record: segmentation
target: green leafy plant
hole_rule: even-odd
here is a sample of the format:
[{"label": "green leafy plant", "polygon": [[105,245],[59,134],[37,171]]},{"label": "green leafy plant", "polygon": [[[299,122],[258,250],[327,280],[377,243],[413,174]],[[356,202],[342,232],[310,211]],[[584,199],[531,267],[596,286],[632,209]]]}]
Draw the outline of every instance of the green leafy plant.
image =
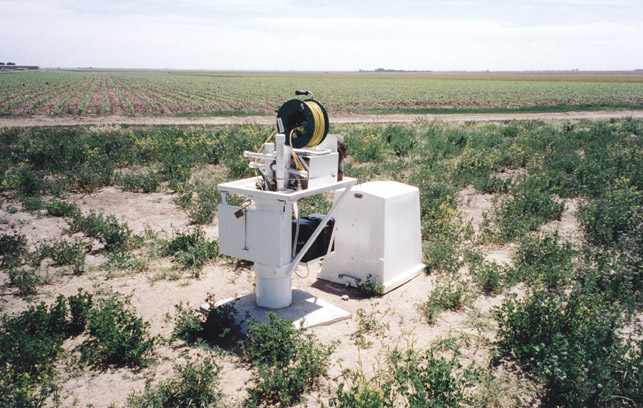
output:
[{"label": "green leafy plant", "polygon": [[14,235],[6,235],[4,234],[0,235],[0,255],[2,259],[0,263],[0,268],[4,269],[17,267],[23,263],[28,251],[27,246],[27,241],[25,236],[17,233],[12,234]]},{"label": "green leafy plant", "polygon": [[583,227],[587,233],[588,241],[594,245],[610,247],[618,245],[622,239],[632,235],[643,223],[643,192],[632,187],[616,189],[608,192],[604,196],[581,207],[580,212],[580,219]]},{"label": "green leafy plant", "polygon": [[59,240],[50,245],[44,245],[39,248],[39,257],[42,261],[43,258],[51,258],[55,264],[63,266],[68,265],[72,267],[73,273],[77,274],[84,273],[86,252],[91,249],[91,245],[83,242],[78,241],[71,243],[63,240]]},{"label": "green leafy plant", "polygon": [[465,367],[459,362],[457,349],[451,356],[442,356],[436,347],[432,347],[425,351],[411,349],[403,351],[396,349],[389,354],[385,367],[378,369],[372,377],[368,377],[360,370],[345,370],[337,380],[339,384],[329,406],[345,408],[405,407],[454,407],[469,406],[474,403],[472,392],[476,386],[479,370],[472,365]]},{"label": "green leafy plant", "polygon": [[128,250],[133,242],[133,235],[126,223],[119,223],[117,219],[112,215],[105,216],[102,214],[91,211],[88,215],[75,214],[69,220],[69,227],[72,232],[82,232],[101,241],[105,246],[105,250],[109,252],[122,252]]},{"label": "green leafy plant", "polygon": [[211,408],[224,407],[223,396],[218,384],[221,371],[221,366],[217,364],[213,357],[207,356],[199,362],[193,362],[189,360],[184,364],[175,366],[176,375],[162,382],[154,388],[147,384],[145,390],[142,394],[133,394],[128,397],[127,406],[131,408],[163,408],[167,407],[184,408]]},{"label": "green leafy plant", "polygon": [[43,303],[33,306],[14,316],[4,315],[0,318],[0,395],[3,406],[14,406],[37,407],[43,406],[47,400],[58,400],[60,387],[57,377],[55,365],[56,361],[63,352],[62,341],[67,335],[68,327],[66,319],[67,313],[67,305],[63,296],[59,296],[54,304],[48,307]]},{"label": "green leafy plant", "polygon": [[162,250],[162,254],[166,256],[172,256],[176,262],[186,268],[200,268],[209,261],[219,256],[217,241],[210,241],[205,237],[205,233],[201,228],[197,228],[189,232],[177,232],[173,238],[165,243]]},{"label": "green leafy plant", "polygon": [[87,314],[87,330],[92,336],[83,347],[83,359],[88,363],[135,367],[145,365],[149,362],[149,358],[154,346],[155,339],[149,336],[147,331],[149,324],[138,318],[130,308],[128,301],[122,300],[115,296],[98,299],[93,307]]},{"label": "green leafy plant", "polygon": [[363,296],[368,297],[378,297],[382,295],[384,290],[384,285],[379,282],[379,278],[369,273],[366,278],[367,279],[362,280],[357,283],[357,288]]},{"label": "green leafy plant", "polygon": [[563,287],[570,282],[571,277],[574,266],[572,262],[576,254],[570,243],[566,242],[560,243],[557,234],[540,236],[527,236],[522,239],[517,252],[514,258],[514,268],[510,273],[515,279],[528,280],[533,284],[542,284],[549,288],[559,288]]},{"label": "green leafy plant", "polygon": [[483,290],[492,293],[497,293],[501,291],[507,280],[507,275],[504,267],[501,266],[494,262],[474,262],[470,267],[470,272],[474,281],[480,285]]},{"label": "green leafy plant", "polygon": [[70,318],[68,326],[70,333],[75,334],[79,333],[85,330],[89,314],[93,307],[93,295],[89,293],[84,293],[80,288],[77,295],[68,296],[67,300],[69,307]]},{"label": "green leafy plant", "polygon": [[497,346],[499,355],[512,356],[526,368],[534,373],[544,383],[544,403],[553,406],[587,406],[620,405],[627,406],[640,400],[642,380],[640,368],[643,358],[640,339],[629,337],[620,338],[616,331],[622,323],[621,311],[608,303],[594,297],[585,297],[581,291],[572,291],[568,295],[536,290],[523,300],[507,299],[495,313],[499,325]]},{"label": "green leafy plant", "polygon": [[430,294],[428,300],[418,305],[419,312],[423,315],[427,322],[431,324],[435,323],[439,314],[445,310],[459,310],[467,303],[470,293],[466,282],[460,281],[454,281],[450,279],[438,281],[436,286]]},{"label": "green leafy plant", "polygon": [[496,223],[495,230],[490,234],[501,241],[510,241],[525,234],[526,232],[535,230],[546,222],[559,219],[564,209],[564,204],[556,202],[548,191],[542,185],[542,181],[532,177],[530,178],[522,178],[515,182],[510,189],[511,197],[502,200],[495,210]]},{"label": "green leafy plant", "polygon": [[162,180],[160,176],[153,172],[141,174],[132,173],[123,175],[119,181],[120,186],[127,191],[150,193],[158,191],[161,185]]},{"label": "green leafy plant", "polygon": [[191,207],[188,212],[188,216],[192,222],[205,225],[212,223],[216,214],[217,206],[221,201],[221,196],[216,187],[216,185],[201,185],[196,190],[196,198],[192,200]]},{"label": "green leafy plant", "polygon": [[327,346],[320,343],[313,334],[305,333],[303,328],[296,329],[291,321],[278,317],[270,311],[266,322],[251,324],[248,330],[248,338],[243,343],[243,347],[248,359],[257,367],[254,377],[254,386],[248,389],[249,397],[246,401],[246,406],[291,406],[298,403],[305,392],[311,388],[328,369],[328,358],[334,350],[334,346]]},{"label": "green leafy plant", "polygon": [[20,294],[26,296],[37,294],[37,285],[41,283],[41,278],[36,270],[29,268],[10,268],[8,271],[10,285],[17,287]]},{"label": "green leafy plant", "polygon": [[210,307],[207,313],[191,310],[186,308],[181,304],[175,305],[176,312],[175,319],[175,327],[172,335],[172,339],[181,339],[189,343],[193,343],[203,340],[209,343],[219,345],[228,345],[240,337],[241,333],[241,329],[239,324],[236,320],[237,310],[232,302],[217,306],[215,306],[214,297],[210,296],[208,300]]},{"label": "green leafy plant", "polygon": [[389,327],[388,323],[384,323],[383,318],[386,313],[381,313],[374,309],[369,313],[361,308],[356,311],[358,322],[358,330],[353,336],[357,345],[364,349],[369,348],[373,345],[372,341],[368,339],[367,335],[380,335]]},{"label": "green leafy plant", "polygon": [[70,203],[65,201],[54,199],[52,199],[45,203],[44,207],[47,211],[48,215],[56,217],[72,217],[80,215],[80,210],[75,203]]}]

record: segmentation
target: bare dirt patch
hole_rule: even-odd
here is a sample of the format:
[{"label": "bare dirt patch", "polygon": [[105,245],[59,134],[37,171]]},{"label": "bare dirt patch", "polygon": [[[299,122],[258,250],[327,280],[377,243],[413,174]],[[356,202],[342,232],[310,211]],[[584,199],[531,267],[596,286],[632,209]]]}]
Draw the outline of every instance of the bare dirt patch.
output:
[{"label": "bare dirt patch", "polygon": [[[144,116],[153,112],[150,106],[122,87],[121,90],[134,106],[134,111],[143,116],[136,116],[64,117],[50,117],[40,116],[0,118],[0,127],[60,126],[108,124],[149,125],[228,125],[250,124],[273,125],[275,121],[273,115],[268,116],[178,117],[161,116],[157,117]],[[351,114],[332,115],[330,120],[334,123],[417,123],[436,121],[447,122],[493,121],[520,120],[570,120],[574,119],[597,120],[616,118],[643,118],[643,111],[593,111],[589,112],[533,113],[505,114],[431,114],[421,115],[405,114],[383,115]],[[226,104],[217,105],[217,109],[227,110],[235,108]],[[128,113],[128,108],[124,107],[124,111],[109,110],[114,113]],[[115,95],[110,94],[110,103],[119,98]]]},{"label": "bare dirt patch", "polygon": [[546,224],[541,227],[541,230],[545,232],[557,232],[560,237],[564,240],[575,244],[579,244],[584,240],[584,235],[579,221],[576,216],[579,206],[583,201],[579,199],[564,199],[565,208],[559,220],[555,220]]},{"label": "bare dirt patch", "polygon": [[78,203],[84,211],[99,211],[116,216],[121,221],[125,221],[135,234],[139,234],[144,232],[148,227],[157,232],[170,232],[175,229],[182,229],[188,226],[190,222],[186,214],[174,204],[172,195],[160,193],[152,193],[148,194],[123,191],[116,187],[106,187],[92,194],[72,195],[72,200]]}]

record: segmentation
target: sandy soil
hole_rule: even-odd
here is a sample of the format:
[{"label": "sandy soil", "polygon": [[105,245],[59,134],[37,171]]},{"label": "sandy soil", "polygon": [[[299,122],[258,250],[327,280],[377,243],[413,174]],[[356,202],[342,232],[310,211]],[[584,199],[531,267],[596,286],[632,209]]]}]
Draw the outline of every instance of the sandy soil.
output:
[{"label": "sandy soil", "polygon": [[[336,123],[410,123],[435,121],[450,122],[523,120],[570,120],[574,119],[601,120],[615,118],[643,118],[643,111],[592,111],[590,112],[534,113],[466,114],[428,114],[424,115],[398,114],[385,115],[349,114],[331,116],[331,122]],[[275,121],[274,116],[216,117],[167,117],[161,116],[155,117],[141,116],[133,117],[127,116],[61,117],[33,116],[31,117],[10,117],[0,118],[0,127],[58,126],[81,125],[123,124],[136,125],[216,125],[257,124],[272,125]],[[148,112],[152,109],[128,91],[122,88],[123,93],[127,96],[134,106],[136,111]]]},{"label": "sandy soil", "polygon": [[[436,276],[424,274],[381,298],[363,300],[354,289],[315,279],[321,265],[314,265],[308,270],[300,266],[293,280],[293,287],[308,292],[350,312],[353,318],[311,330],[325,343],[336,341],[338,345],[331,359],[330,377],[324,380],[321,389],[308,397],[309,406],[318,406],[329,397],[328,390],[343,368],[361,368],[370,374],[383,362],[389,350],[396,347],[426,347],[434,340],[452,336],[476,340],[465,350],[468,357],[484,366],[489,358],[487,344],[494,339],[495,328],[489,312],[493,306],[500,305],[506,295],[481,295],[463,311],[442,313],[434,325],[426,325],[416,306],[425,301],[436,281]],[[52,278],[50,283],[40,288],[37,299],[52,303],[58,294],[74,295],[80,287],[92,293],[99,289],[129,295],[138,314],[151,324],[151,334],[169,338],[175,323],[166,316],[173,316],[175,305],[181,303],[197,309],[211,292],[219,299],[242,296],[253,292],[253,272],[220,260],[205,267],[199,280],[186,275],[178,280],[158,279],[162,274],[178,270],[166,259],[152,261],[144,272],[109,273],[98,265],[105,259],[89,256],[88,264],[93,265],[86,274],[79,276],[64,275],[56,277],[56,269],[50,270]],[[122,369],[82,369],[67,367],[62,370],[68,378],[64,388],[64,405],[104,407],[123,404],[130,393],[141,391],[149,380],[154,384],[172,374],[172,367],[181,360],[184,352],[199,353],[196,349],[184,349],[177,343],[170,345],[163,343],[155,351],[156,365],[137,371]],[[160,193],[148,194],[125,192],[115,187],[108,187],[94,193],[70,197],[85,211],[99,210],[125,221],[135,233],[141,233],[149,227],[161,235],[191,227],[185,213],[172,202],[172,195]],[[0,215],[0,234],[14,230],[26,235],[33,248],[39,243],[75,238],[66,234],[66,223],[61,219],[29,214],[21,210],[20,203],[4,199]],[[232,355],[220,358],[224,367],[221,383],[223,391],[232,403],[243,401],[251,372]],[[493,208],[493,195],[479,193],[469,186],[458,194],[460,217],[479,231],[485,213]],[[562,219],[543,227],[576,241],[580,236],[580,230],[575,214],[579,202],[568,200]],[[355,334],[359,328],[357,313],[360,308],[387,325],[377,333],[365,335],[373,344],[371,348],[358,349]],[[0,297],[0,307],[3,313],[17,313],[29,306],[13,289],[7,288]],[[482,247],[488,260],[504,264],[510,263],[515,249],[513,245]],[[499,367],[498,375],[504,376],[508,384],[515,383],[515,373]],[[507,391],[507,406],[513,394],[525,391],[510,385]],[[211,238],[217,237],[217,227],[215,223],[204,228]],[[481,330],[475,323],[476,319],[484,321],[489,327]],[[71,348],[83,340],[74,338],[65,345]],[[525,289],[519,286],[511,291],[520,295]],[[6,282],[7,277],[1,272],[0,281]],[[346,294],[349,300],[341,300]]]}]

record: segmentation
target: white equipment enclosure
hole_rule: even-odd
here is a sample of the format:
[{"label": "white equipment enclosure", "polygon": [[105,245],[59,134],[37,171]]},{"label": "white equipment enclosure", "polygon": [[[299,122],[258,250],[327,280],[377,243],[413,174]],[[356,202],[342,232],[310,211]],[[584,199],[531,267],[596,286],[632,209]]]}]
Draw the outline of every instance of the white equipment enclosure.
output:
[{"label": "white equipment enclosure", "polygon": [[[335,224],[335,250],[325,258],[319,278],[348,285],[355,285],[367,281],[369,277],[382,286],[385,293],[405,283],[421,273],[424,267],[422,260],[419,191],[416,187],[392,181],[375,181],[356,186],[345,200],[336,217]],[[335,196],[335,200],[339,199],[343,191],[338,191]]]}]

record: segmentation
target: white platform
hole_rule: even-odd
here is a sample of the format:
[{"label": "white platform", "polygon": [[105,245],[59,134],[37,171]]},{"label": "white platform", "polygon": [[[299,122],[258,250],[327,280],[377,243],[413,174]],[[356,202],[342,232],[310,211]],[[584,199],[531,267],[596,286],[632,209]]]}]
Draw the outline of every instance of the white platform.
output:
[{"label": "white platform", "polygon": [[[419,190],[415,187],[392,181],[376,181],[355,186],[339,209],[335,219],[335,250],[326,256],[319,277],[333,282],[355,286],[359,281],[364,282],[370,274],[384,287],[385,293],[407,282],[423,272],[421,239]],[[341,190],[336,192],[336,200]]]},{"label": "white platform", "polygon": [[[292,291],[292,304],[288,307],[280,309],[268,309],[257,306],[256,301],[256,294],[249,294],[237,299],[234,307],[238,310],[237,321],[242,321],[242,331],[246,334],[248,327],[246,320],[246,316],[254,317],[257,322],[263,322],[268,320],[267,312],[272,312],[283,318],[294,322],[295,327],[299,328],[301,324],[305,328],[309,328],[331,324],[343,320],[351,318],[350,313],[319,298],[300,290],[296,289]],[[217,302],[217,306],[231,302],[236,300],[231,298]]]}]

